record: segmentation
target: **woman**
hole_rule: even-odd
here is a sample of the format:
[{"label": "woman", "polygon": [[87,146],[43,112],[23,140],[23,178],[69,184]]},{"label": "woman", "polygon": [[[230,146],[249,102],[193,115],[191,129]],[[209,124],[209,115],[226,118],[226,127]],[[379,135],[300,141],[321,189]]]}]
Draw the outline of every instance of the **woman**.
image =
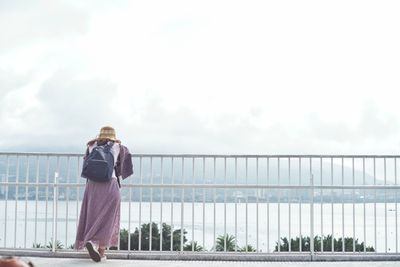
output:
[{"label": "woman", "polygon": [[94,181],[88,177],[83,199],[81,209],[75,244],[75,249],[80,249],[86,247],[90,256],[94,261],[98,262],[107,258],[104,254],[106,247],[118,246],[118,241],[120,218],[120,187],[119,178],[125,179],[133,174],[132,158],[127,148],[116,138],[115,131],[112,127],[106,126],[101,129],[98,137],[88,142],[84,159],[87,159],[90,154],[96,146],[104,146],[111,147],[110,151],[114,159],[114,167],[112,173],[111,179],[105,182],[98,182]]}]

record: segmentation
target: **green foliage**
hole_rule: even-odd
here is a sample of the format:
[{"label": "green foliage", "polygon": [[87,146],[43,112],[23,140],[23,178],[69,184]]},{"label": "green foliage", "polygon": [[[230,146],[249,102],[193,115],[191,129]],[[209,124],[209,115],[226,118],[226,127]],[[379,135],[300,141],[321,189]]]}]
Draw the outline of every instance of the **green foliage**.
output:
[{"label": "green foliage", "polygon": [[[332,251],[332,236],[328,235],[323,238],[322,243],[324,251]],[[301,238],[301,247],[302,251],[310,251],[310,236],[306,236]],[[353,252],[353,237],[344,237],[345,251],[348,252]],[[342,238],[337,238],[339,239],[334,238],[333,241],[334,251],[343,251],[343,242]],[[300,238],[296,237],[295,239],[290,239],[291,251],[300,251],[299,244],[300,246]],[[284,237],[285,238],[281,238],[280,251],[289,251],[289,242],[288,238]],[[314,251],[321,251],[321,236],[314,236]],[[357,238],[354,243],[355,243],[355,251],[360,252],[364,251],[364,246],[365,246],[364,242],[359,243]],[[372,246],[366,247],[366,251],[371,252],[375,251]],[[276,242],[275,251],[278,251],[278,242]]]},{"label": "green foliage", "polygon": [[[62,241],[56,240],[55,247],[57,249],[63,249],[64,247],[64,245],[60,242]],[[52,241],[49,241],[48,246],[47,244],[46,248],[51,249],[53,248],[53,245]]]},{"label": "green foliage", "polygon": [[[235,246],[237,251],[241,249],[238,247],[236,247],[236,237],[233,235],[225,234],[227,235],[222,235],[218,236],[216,242],[216,246],[215,250],[218,251],[225,251],[225,241],[226,243],[226,251],[235,251]],[[225,240],[226,238],[226,242]]]},{"label": "green foliage", "polygon": [[[53,248],[53,244],[52,241],[48,241],[50,242],[46,245],[39,243],[33,243],[32,246],[34,248],[44,248],[51,249]],[[60,242],[62,241],[56,240],[56,249],[63,249],[64,247],[64,245]]]},{"label": "green foliage", "polygon": [[43,245],[40,243],[33,243],[32,246],[32,248],[45,248],[45,245]]},{"label": "green foliage", "polygon": [[255,249],[252,245],[248,244],[248,245],[241,248],[240,251],[243,252],[256,252],[256,247]]},{"label": "green foliage", "polygon": [[[162,225],[162,229],[160,230],[157,223],[153,223],[142,224],[140,230],[141,250],[149,250],[150,242],[150,226],[152,232],[151,245],[151,249],[155,251],[160,251],[160,233],[162,236],[162,250],[167,251],[171,250],[171,235],[172,237],[172,251],[180,251],[181,247],[181,229],[176,229],[172,231],[172,227],[164,222]],[[215,251],[225,251],[225,245],[227,251],[255,252],[256,250],[253,246],[249,244],[243,247],[238,247],[236,237],[233,235],[225,234],[227,235],[219,235],[216,240]],[[321,241],[323,246],[323,251],[332,251],[332,242],[334,251],[341,252],[343,247],[343,238],[333,239],[331,235],[327,235],[322,238],[319,236],[314,236],[314,251],[321,251]],[[289,243],[290,241],[291,251],[300,251],[300,241],[302,251],[310,251],[310,236],[302,236],[301,241],[299,237],[291,238],[289,242],[287,237],[281,238],[280,247],[280,251],[289,251]],[[139,229],[136,227],[134,232],[129,234],[127,229],[120,229],[120,250],[127,250],[129,241],[131,246],[131,250],[139,250]],[[187,231],[183,228],[183,251],[194,251],[198,252],[207,250],[195,241],[187,242]],[[369,252],[373,252],[376,250],[371,246],[365,247],[364,241],[360,243],[358,239],[354,239],[355,252],[361,252],[365,250]],[[344,237],[345,252],[353,252],[353,237]],[[52,240],[46,245],[39,243],[33,243],[32,248],[42,248],[53,249]],[[64,245],[58,240],[56,240],[56,249],[64,249]],[[69,245],[67,249],[73,249],[75,245]],[[275,251],[278,251],[278,242],[276,242]],[[117,249],[115,246],[109,249]]]},{"label": "green foliage", "polygon": [[200,245],[199,245],[197,241],[191,241],[190,243],[186,244],[183,248],[184,251],[193,251],[197,252],[204,251],[204,248]]},{"label": "green foliage", "polygon": [[[140,230],[141,250],[149,250],[150,244],[150,223],[142,224]],[[166,251],[171,249],[171,235],[172,227],[165,223],[163,223],[161,232],[162,236],[162,250]],[[152,234],[151,232],[151,250],[160,250],[160,231],[157,224],[153,222],[151,225]],[[181,229],[175,229],[172,234],[172,249],[176,251],[180,250],[181,234]],[[136,227],[134,232],[130,234],[129,241],[131,246],[131,250],[139,250],[139,229]],[[128,230],[122,229],[120,232],[120,250],[128,250]],[[186,237],[187,231],[183,228],[183,245],[188,241]],[[117,248],[113,247],[112,250]]]}]

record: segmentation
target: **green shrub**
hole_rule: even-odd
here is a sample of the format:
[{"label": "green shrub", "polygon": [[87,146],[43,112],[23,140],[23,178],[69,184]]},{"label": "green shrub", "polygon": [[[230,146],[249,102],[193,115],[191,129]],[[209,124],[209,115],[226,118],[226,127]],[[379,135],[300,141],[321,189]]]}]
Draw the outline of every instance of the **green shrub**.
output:
[{"label": "green shrub", "polygon": [[[171,249],[171,233],[172,227],[164,222],[162,225],[162,250],[166,251]],[[150,223],[142,224],[140,229],[141,231],[141,250],[149,250],[150,242]],[[156,223],[152,222],[151,224],[152,234],[152,239],[151,250],[160,250],[160,231]],[[139,250],[139,229],[136,227],[134,232],[130,234],[129,241],[131,246],[131,250]],[[172,234],[172,247],[174,251],[180,250],[181,234],[181,229],[175,229]],[[120,250],[128,250],[128,230],[122,229],[120,232]],[[188,241],[186,237],[187,231],[183,228],[183,245]],[[115,246],[109,249],[117,249]]]},{"label": "green shrub", "polygon": [[[332,235],[327,235],[322,239],[323,245],[323,251],[332,251]],[[303,236],[301,239],[301,245],[302,251],[310,251],[310,236]],[[353,237],[345,237],[344,239],[345,247],[345,251],[349,252],[353,251]],[[342,238],[337,238],[339,239],[334,238],[333,241],[334,251],[338,251],[338,252],[342,251],[343,246],[343,242]],[[291,251],[300,251],[299,244],[300,246],[300,238],[296,237],[295,239],[291,238],[290,243],[291,247]],[[284,237],[285,238],[281,238],[280,251],[289,251],[289,242],[288,238]],[[321,236],[314,236],[314,251],[321,251]],[[364,242],[359,243],[358,238],[355,241],[355,251],[360,252],[364,251],[364,246],[365,246]],[[366,251],[372,252],[376,250],[371,246],[366,247]],[[276,242],[275,251],[278,251],[278,242]]]}]

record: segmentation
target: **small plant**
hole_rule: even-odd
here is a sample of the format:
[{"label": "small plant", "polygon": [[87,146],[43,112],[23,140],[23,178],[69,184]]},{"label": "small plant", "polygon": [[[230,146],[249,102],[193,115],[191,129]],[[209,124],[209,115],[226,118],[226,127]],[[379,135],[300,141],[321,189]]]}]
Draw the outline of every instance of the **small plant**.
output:
[{"label": "small plant", "polygon": [[[56,240],[55,244],[55,248],[58,249],[63,249],[64,247],[64,245],[60,242],[62,241]],[[46,248],[51,249],[53,249],[53,245],[52,241],[49,241],[48,246],[47,244]]]},{"label": "small plant", "polygon": [[200,245],[199,245],[197,241],[191,241],[190,243],[186,244],[183,248],[184,251],[193,251],[198,252],[206,250]]},{"label": "small plant", "polygon": [[[48,241],[50,242],[46,245],[39,243],[33,243],[32,246],[34,248],[44,248],[51,249],[53,248],[53,244],[52,241]],[[64,247],[64,245],[60,242],[62,241],[56,240],[56,249],[63,249]],[[72,244],[70,247],[73,246]]]},{"label": "small plant", "polygon": [[216,246],[215,250],[218,251],[225,251],[225,242],[226,244],[226,251],[231,251],[240,250],[240,248],[236,246],[236,237],[233,235],[225,234],[227,235],[222,235],[218,236],[216,242]]},{"label": "small plant", "polygon": [[256,252],[256,250],[252,245],[248,244],[248,245],[241,248],[240,251],[243,252]]},{"label": "small plant", "polygon": [[46,248],[44,244],[43,246],[41,243],[33,243],[32,246],[34,248]]}]

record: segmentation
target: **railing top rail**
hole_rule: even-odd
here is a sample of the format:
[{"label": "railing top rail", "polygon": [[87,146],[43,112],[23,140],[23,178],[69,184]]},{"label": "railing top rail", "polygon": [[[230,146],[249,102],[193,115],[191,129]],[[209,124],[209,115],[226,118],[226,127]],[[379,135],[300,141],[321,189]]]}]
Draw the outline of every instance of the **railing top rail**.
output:
[{"label": "railing top rail", "polygon": [[[180,188],[195,189],[209,188],[216,189],[214,188],[227,189],[367,189],[365,190],[374,189],[384,190],[387,189],[392,190],[396,189],[400,189],[400,185],[393,184],[385,185],[289,185],[267,184],[185,184],[181,183],[167,184],[163,183],[151,184],[137,183],[133,184],[126,183],[128,184],[123,184],[123,187],[159,188]],[[70,183],[66,182],[50,183],[22,182],[0,182],[0,186],[12,185],[13,186],[17,185],[22,186],[49,186],[60,187],[58,186],[67,187],[82,187],[86,185],[85,183]]]},{"label": "railing top rail", "polygon": [[[400,153],[399,155],[389,154],[345,154],[208,154],[166,153],[133,153],[132,156],[135,157],[152,157],[187,158],[185,157],[192,158],[400,158]],[[83,156],[83,153],[50,152],[0,152],[0,155],[7,156],[65,156],[76,157]]]}]

